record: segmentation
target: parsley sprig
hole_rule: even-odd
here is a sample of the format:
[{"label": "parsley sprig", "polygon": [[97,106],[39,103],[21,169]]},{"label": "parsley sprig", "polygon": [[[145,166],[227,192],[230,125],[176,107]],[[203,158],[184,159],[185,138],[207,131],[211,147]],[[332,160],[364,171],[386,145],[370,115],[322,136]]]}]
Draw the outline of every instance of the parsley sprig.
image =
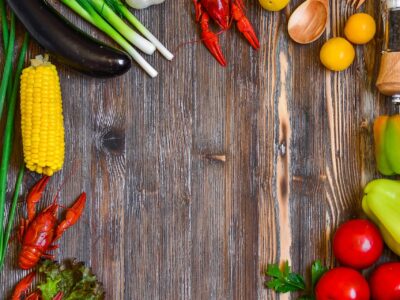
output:
[{"label": "parsley sprig", "polygon": [[291,272],[291,269],[287,261],[283,264],[283,268],[281,269],[278,264],[268,264],[267,269],[265,273],[267,277],[268,275],[272,279],[266,282],[265,283],[266,287],[272,289],[277,292],[283,293],[295,291],[300,291],[305,289],[305,284],[304,280],[302,276],[296,273]]},{"label": "parsley sprig", "polygon": [[[304,291],[306,288],[305,279],[300,275],[291,271],[291,268],[286,260],[281,269],[278,264],[268,264],[265,275],[271,278],[270,280],[265,282],[265,286],[279,293],[283,293],[299,291]],[[318,260],[313,263],[311,270],[311,291],[310,295],[304,295],[299,298],[302,300],[314,300],[314,290],[318,280],[329,270]]]},{"label": "parsley sprig", "polygon": [[320,278],[329,270],[324,266],[323,267],[322,263],[318,260],[314,262],[311,269],[311,291],[310,295],[304,295],[300,297],[300,300],[315,300],[315,295],[314,293],[315,287]]}]

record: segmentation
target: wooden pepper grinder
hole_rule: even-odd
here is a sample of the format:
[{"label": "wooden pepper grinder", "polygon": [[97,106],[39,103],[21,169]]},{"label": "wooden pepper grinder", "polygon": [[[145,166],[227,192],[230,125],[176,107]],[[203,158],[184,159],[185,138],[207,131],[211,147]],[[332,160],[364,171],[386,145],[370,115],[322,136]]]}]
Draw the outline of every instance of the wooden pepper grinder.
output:
[{"label": "wooden pepper grinder", "polygon": [[384,9],[383,18],[385,26],[385,42],[382,54],[380,69],[376,85],[381,93],[387,96],[391,96],[393,103],[400,104],[400,0],[386,0],[382,2],[385,6]]}]

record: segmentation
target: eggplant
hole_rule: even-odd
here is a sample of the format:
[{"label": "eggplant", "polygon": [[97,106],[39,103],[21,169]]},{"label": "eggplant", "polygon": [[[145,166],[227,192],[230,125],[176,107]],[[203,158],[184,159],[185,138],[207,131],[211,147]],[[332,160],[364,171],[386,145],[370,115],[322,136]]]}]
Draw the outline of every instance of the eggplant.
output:
[{"label": "eggplant", "polygon": [[44,48],[61,63],[65,64],[82,73],[95,77],[112,77],[121,75],[129,70],[131,66],[131,60],[129,55],[122,51],[107,45],[93,38],[75,26],[64,17],[45,0],[7,0],[8,4],[33,38]]}]

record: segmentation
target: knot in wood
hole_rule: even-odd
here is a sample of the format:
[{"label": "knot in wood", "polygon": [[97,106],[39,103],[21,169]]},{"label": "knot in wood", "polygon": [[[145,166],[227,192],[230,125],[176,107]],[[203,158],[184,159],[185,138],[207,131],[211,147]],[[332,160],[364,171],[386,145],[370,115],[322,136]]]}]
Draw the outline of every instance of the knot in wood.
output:
[{"label": "knot in wood", "polygon": [[102,136],[102,146],[109,152],[116,155],[120,155],[124,153],[125,147],[125,136],[121,129],[113,128],[108,131]]}]

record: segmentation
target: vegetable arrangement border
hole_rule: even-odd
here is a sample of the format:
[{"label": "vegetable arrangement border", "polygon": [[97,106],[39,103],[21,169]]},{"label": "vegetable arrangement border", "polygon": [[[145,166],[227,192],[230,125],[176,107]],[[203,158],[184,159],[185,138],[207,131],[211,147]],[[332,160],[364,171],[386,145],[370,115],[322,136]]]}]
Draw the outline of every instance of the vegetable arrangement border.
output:
[{"label": "vegetable arrangement border", "polygon": [[[84,19],[108,35],[121,46],[124,51],[119,50],[103,43],[93,38],[75,26],[59,13],[45,0],[7,0],[7,2],[33,38],[53,56],[63,63],[87,75],[94,77],[110,77],[122,75],[131,68],[131,58],[146,71],[149,76],[156,77],[158,73],[139,53],[133,46],[151,56],[157,49],[167,60],[172,60],[174,56],[128,9],[120,0],[59,0]],[[124,22],[123,17],[140,32],[142,36]]]},{"label": "vegetable arrangement border", "polygon": [[[8,219],[4,213],[8,170],[12,148],[12,139],[19,82],[21,77],[21,122],[24,158],[27,169],[50,176],[62,169],[64,158],[64,133],[60,84],[56,68],[48,60],[47,56],[31,59],[31,65],[22,71],[29,41],[26,33],[15,72],[12,72],[15,43],[15,15],[19,18],[31,36],[57,60],[84,74],[95,77],[112,77],[124,74],[131,68],[132,59],[152,78],[159,74],[143,57],[139,51],[151,56],[157,50],[168,60],[172,60],[174,56],[133,14],[120,0],[58,0],[82,18],[110,36],[123,50],[109,46],[93,38],[75,26],[65,18],[45,0],[6,0],[12,10],[8,26],[4,0],[0,0],[1,20],[5,61],[2,81],[0,85],[0,119],[7,99],[8,106],[0,174],[0,269],[3,264],[13,225],[19,191],[25,170],[25,165],[20,167]],[[382,265],[375,269],[369,282],[361,275],[360,270],[371,267],[381,256],[385,244],[398,255],[400,251],[400,232],[399,228],[400,212],[400,182],[386,179],[373,180],[365,187],[362,208],[371,221],[365,220],[353,220],[341,225],[335,234],[333,242],[334,255],[341,266],[329,270],[318,261],[313,264],[311,272],[311,284],[308,293],[300,299],[349,299],[366,300],[370,298],[381,299],[389,294],[394,299],[400,298],[400,282],[387,277],[387,272],[400,273],[400,263],[394,262]],[[28,217],[20,225],[20,237],[22,248],[19,257],[19,268],[34,269],[42,258],[54,258],[47,252],[58,247],[54,244],[66,230],[77,222],[84,211],[87,194],[83,193],[67,211],[65,219],[58,221],[55,215],[59,206],[56,196],[53,203],[37,214],[35,206],[39,201],[50,177],[44,176],[31,190],[26,199]],[[258,49],[260,45],[254,29],[245,15],[242,1],[194,0],[196,20],[200,24],[202,41],[219,63],[225,67],[226,62],[218,41],[218,35],[210,30],[209,23],[212,19],[223,30],[227,30],[233,21],[254,49]],[[330,39],[321,47],[320,60],[325,67],[334,71],[343,71],[352,64],[356,53],[353,45],[364,44],[372,40],[376,32],[375,20],[367,14],[357,12],[347,20],[344,30],[346,39],[339,37]],[[44,262],[38,270],[46,275],[46,282],[41,284],[28,296],[37,299],[72,299],[77,285],[81,299],[102,299],[104,294],[100,284],[89,270],[73,264],[74,271],[79,273],[77,283],[66,288],[61,282],[66,278],[72,282],[74,278],[65,267],[52,262]],[[399,174],[400,132],[400,116],[379,117],[374,125],[375,153],[379,171],[386,175]],[[291,271],[287,261],[282,268],[276,264],[268,265],[265,275],[272,278],[265,283],[266,287],[282,293],[307,290],[304,277]],[[18,299],[29,289],[35,275],[32,271],[15,288],[13,299]],[[260,0],[264,8],[271,10],[279,10],[286,6],[288,1],[277,2]],[[306,42],[315,41],[325,29],[326,21],[317,28],[323,31]],[[50,88],[50,93],[42,93],[40,87],[44,81]],[[152,0],[147,3],[140,3],[138,7],[145,7],[161,0]],[[50,131],[44,135],[40,130],[42,122]],[[328,3],[318,0],[325,8],[328,15]],[[81,285],[90,289],[88,295]],[[48,110],[54,114],[48,119]],[[40,143],[49,139],[53,143]]]}]

